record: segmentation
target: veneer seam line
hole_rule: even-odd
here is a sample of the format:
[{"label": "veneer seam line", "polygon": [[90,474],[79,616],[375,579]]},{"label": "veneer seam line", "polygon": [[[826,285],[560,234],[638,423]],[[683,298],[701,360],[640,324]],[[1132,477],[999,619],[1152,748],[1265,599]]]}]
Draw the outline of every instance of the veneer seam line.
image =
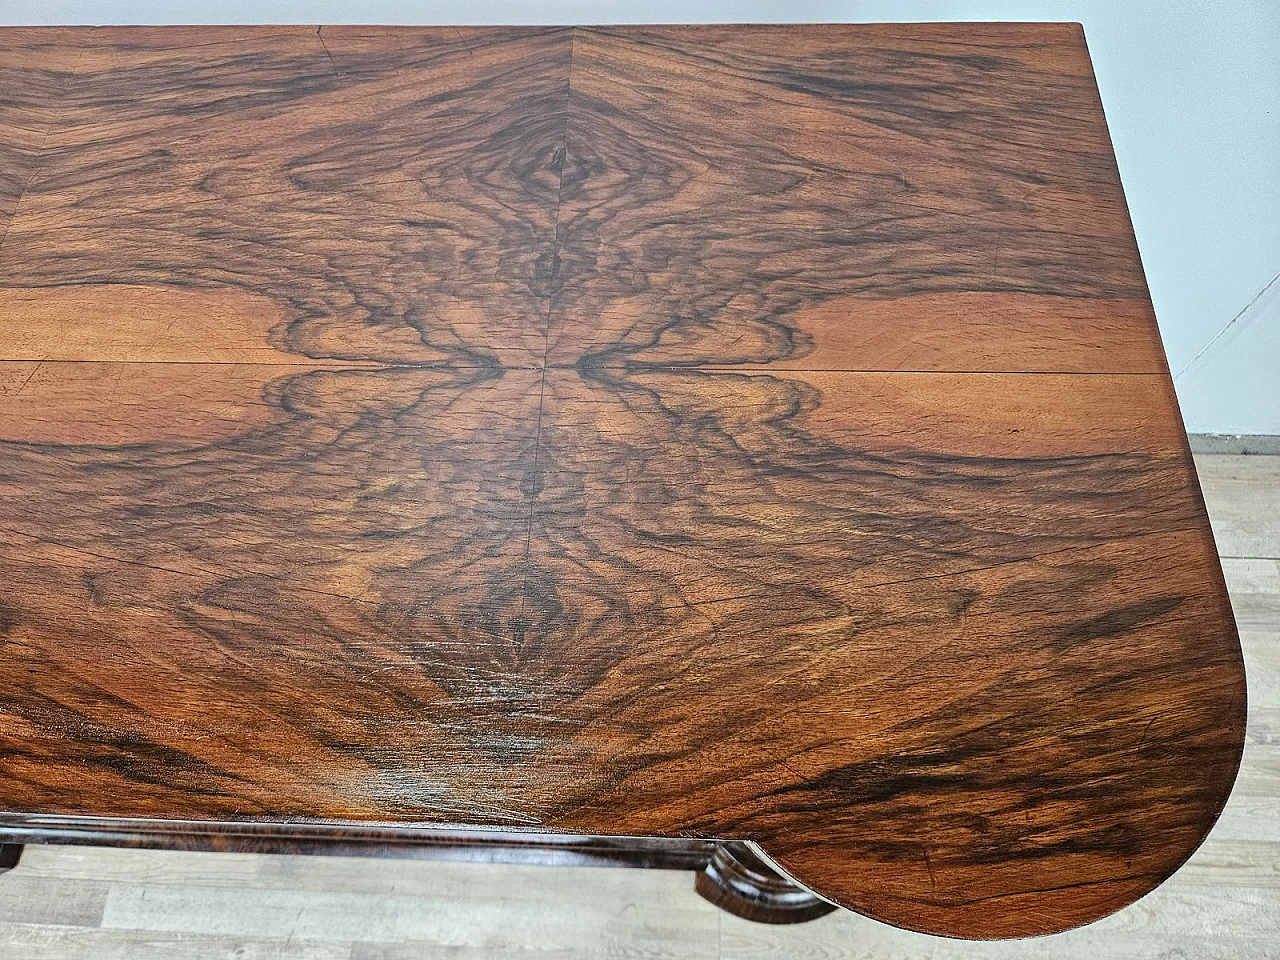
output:
[{"label": "veneer seam line", "polygon": [[[558,183],[553,215],[551,269],[553,278],[557,276],[560,244],[560,220],[564,178],[567,156],[569,117],[572,92],[573,55],[576,30],[569,32],[569,52],[561,133]],[[531,471],[537,478],[541,442],[546,380],[551,341],[551,324],[554,312],[556,289],[554,280],[548,292],[544,332],[544,348],[540,367],[539,396]],[[527,607],[529,576],[529,565],[532,553],[532,536],[537,503],[537,490],[530,490],[525,544],[522,561],[524,569],[520,601],[520,617],[523,618]]]},{"label": "veneer seam line", "polygon": [[70,94],[70,88],[79,71],[79,67],[86,51],[85,45],[82,43],[73,65],[67,76],[63,90],[59,94],[53,116],[49,119],[39,147],[35,153],[31,172],[14,202],[13,208],[0,236],[0,255],[2,255],[5,242],[12,226],[19,214],[23,201],[27,196],[40,171],[48,141],[55,127],[64,114]]},{"label": "veneer seam line", "polygon": [[[994,376],[1129,377],[1161,377],[1164,371],[1103,371],[986,369],[948,370],[822,367],[802,368],[774,366],[769,364],[707,365],[672,363],[668,364],[631,364],[605,365],[601,368],[637,373],[660,372],[674,373],[687,372],[757,375],[817,374],[822,373],[885,375]],[[0,364],[36,363],[53,364],[103,364],[274,367],[320,368],[374,370],[420,369],[424,370],[475,369],[514,371],[545,370],[540,364],[499,364],[465,363],[449,360],[410,362],[382,362],[323,357],[273,360],[241,360],[169,359],[157,360],[101,358],[0,357]],[[576,365],[549,363],[545,369],[572,370]]]}]

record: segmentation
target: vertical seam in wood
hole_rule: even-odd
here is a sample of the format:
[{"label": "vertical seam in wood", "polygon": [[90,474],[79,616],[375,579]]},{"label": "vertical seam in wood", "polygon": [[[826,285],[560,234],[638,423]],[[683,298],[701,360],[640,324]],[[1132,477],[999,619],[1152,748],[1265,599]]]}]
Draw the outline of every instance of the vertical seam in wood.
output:
[{"label": "vertical seam in wood", "polygon": [[[541,442],[541,431],[545,394],[546,373],[550,341],[550,331],[557,289],[555,283],[558,272],[558,253],[560,246],[560,214],[565,166],[567,162],[567,134],[572,88],[573,58],[576,29],[570,29],[569,36],[570,42],[563,114],[560,150],[561,155],[556,198],[553,215],[552,252],[551,268],[553,273],[553,281],[547,297],[544,334],[544,350],[540,370],[538,410],[536,420],[532,472],[537,475]],[[538,491],[532,489],[529,494],[529,505],[526,530],[526,540],[522,562],[524,567],[519,617],[522,621],[527,605],[532,534]]]},{"label": "vertical seam in wood", "polygon": [[34,158],[31,172],[15,200],[13,209],[0,234],[0,253],[2,253],[4,244],[13,223],[17,218],[22,204],[41,167],[48,139],[57,123],[65,112],[67,99],[72,85],[77,75],[85,50],[85,42],[82,42],[79,52],[54,106],[53,116],[49,119],[44,136]]}]

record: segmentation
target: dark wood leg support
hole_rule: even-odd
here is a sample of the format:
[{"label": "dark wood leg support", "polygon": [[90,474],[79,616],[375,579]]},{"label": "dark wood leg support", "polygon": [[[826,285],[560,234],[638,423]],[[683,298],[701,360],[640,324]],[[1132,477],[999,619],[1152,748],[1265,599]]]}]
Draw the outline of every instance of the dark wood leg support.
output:
[{"label": "dark wood leg support", "polygon": [[741,843],[721,843],[707,866],[696,875],[695,889],[706,900],[734,915],[757,922],[781,924],[804,922],[830,913],[836,908],[778,873],[748,846]]},{"label": "dark wood leg support", "polygon": [[24,848],[22,844],[5,843],[0,845],[0,874],[17,866],[19,862]]},{"label": "dark wood leg support", "polygon": [[19,840],[42,843],[266,853],[362,855],[500,863],[588,866],[623,866],[696,871],[695,890],[709,902],[737,916],[757,922],[784,924],[808,921],[830,913],[837,908],[782,875],[745,843],[697,839],[617,838],[552,834],[506,834],[494,831],[466,830],[403,831],[392,828],[355,830],[325,826],[293,827],[284,834],[276,824],[237,824],[201,832],[163,829],[164,824],[151,824],[152,829],[122,830],[104,822],[91,830],[47,824],[39,827],[9,827],[0,833],[8,842],[0,842],[0,873],[17,865],[24,845]]}]

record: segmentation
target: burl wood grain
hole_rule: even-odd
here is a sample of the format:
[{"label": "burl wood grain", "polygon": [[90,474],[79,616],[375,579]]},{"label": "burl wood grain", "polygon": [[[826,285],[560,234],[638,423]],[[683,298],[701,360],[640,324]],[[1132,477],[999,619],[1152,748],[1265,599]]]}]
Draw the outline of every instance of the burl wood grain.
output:
[{"label": "burl wood grain", "polygon": [[1113,912],[1159,884],[1198,846],[1226,799],[1240,755],[1245,709],[1240,655],[1081,35],[1073,25],[536,29],[218,28],[0,32],[0,628],[0,802],[11,825],[43,816],[375,824],[480,824],[590,834],[749,839],[822,896],[893,924],[967,938],[1046,934]]}]

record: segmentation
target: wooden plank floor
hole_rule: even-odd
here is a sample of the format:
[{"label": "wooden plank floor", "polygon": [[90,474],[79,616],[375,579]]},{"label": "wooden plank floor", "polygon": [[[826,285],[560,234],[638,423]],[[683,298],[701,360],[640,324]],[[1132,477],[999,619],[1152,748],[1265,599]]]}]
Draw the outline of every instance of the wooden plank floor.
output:
[{"label": "wooden plank floor", "polygon": [[1218,958],[1280,957],[1280,561],[1280,457],[1203,455],[1196,458],[1242,636],[1249,673],[1249,740],[1234,795],[1208,842],[1172,880],[1132,907],[1087,928],[1032,941],[978,944],[922,937],[844,912],[801,926],[771,927],[738,921],[695,897],[691,875],[675,872],[540,868],[348,859],[31,847],[17,870],[0,878],[0,957],[27,960],[148,960],[193,958],[367,960],[534,957],[544,960],[581,957],[858,958]]}]

